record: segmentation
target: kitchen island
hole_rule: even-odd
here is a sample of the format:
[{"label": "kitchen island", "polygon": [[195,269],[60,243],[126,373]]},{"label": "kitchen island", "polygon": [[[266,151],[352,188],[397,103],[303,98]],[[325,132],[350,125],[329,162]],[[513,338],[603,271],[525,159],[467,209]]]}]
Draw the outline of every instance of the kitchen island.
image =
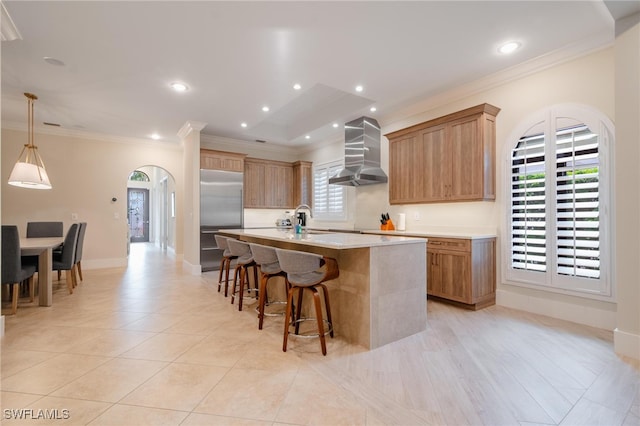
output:
[{"label": "kitchen island", "polygon": [[339,278],[326,283],[329,290],[335,335],[351,343],[372,349],[426,330],[426,239],[390,236],[312,231],[296,234],[288,229],[238,229],[219,231],[224,234],[241,240],[280,248],[310,252],[337,259],[340,272]]}]

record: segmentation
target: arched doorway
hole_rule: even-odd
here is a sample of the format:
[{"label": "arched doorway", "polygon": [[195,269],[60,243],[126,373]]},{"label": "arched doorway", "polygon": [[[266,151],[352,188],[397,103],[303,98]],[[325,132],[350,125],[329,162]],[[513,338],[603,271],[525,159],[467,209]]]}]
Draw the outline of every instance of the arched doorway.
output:
[{"label": "arched doorway", "polygon": [[130,173],[127,180],[127,215],[129,236],[127,253],[130,254],[129,245],[137,243],[150,243],[164,250],[175,251],[175,193],[176,187],[174,178],[168,171],[160,167],[148,165],[137,168]]}]

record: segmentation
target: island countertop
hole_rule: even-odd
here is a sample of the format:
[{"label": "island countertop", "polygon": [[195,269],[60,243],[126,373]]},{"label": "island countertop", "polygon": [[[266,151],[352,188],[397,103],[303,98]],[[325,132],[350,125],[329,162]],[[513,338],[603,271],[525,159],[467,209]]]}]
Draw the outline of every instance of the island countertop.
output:
[{"label": "island countertop", "polygon": [[300,234],[296,234],[290,229],[227,229],[221,230],[224,234],[235,235],[239,237],[245,236],[250,237],[268,239],[276,241],[291,242],[306,245],[331,249],[348,249],[397,245],[423,243],[427,240],[418,238],[387,235],[362,234],[348,233],[336,233],[314,230],[308,230]]}]

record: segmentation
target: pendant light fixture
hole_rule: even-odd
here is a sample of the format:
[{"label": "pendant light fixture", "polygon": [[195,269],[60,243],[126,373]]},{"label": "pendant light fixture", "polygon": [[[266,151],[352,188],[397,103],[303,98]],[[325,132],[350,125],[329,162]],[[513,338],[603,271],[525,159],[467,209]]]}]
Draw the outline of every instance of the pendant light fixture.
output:
[{"label": "pendant light fixture", "polygon": [[30,93],[23,93],[28,99],[28,143],[25,144],[11,173],[8,183],[11,185],[25,188],[40,189],[50,189],[52,188],[43,162],[34,143],[34,122],[33,104],[38,97]]}]

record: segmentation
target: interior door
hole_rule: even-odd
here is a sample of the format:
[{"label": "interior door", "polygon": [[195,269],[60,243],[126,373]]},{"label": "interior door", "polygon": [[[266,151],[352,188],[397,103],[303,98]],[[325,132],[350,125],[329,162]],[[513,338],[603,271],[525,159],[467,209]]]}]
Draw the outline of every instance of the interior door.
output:
[{"label": "interior door", "polygon": [[128,218],[130,242],[149,242],[149,190],[141,188],[128,188]]}]

